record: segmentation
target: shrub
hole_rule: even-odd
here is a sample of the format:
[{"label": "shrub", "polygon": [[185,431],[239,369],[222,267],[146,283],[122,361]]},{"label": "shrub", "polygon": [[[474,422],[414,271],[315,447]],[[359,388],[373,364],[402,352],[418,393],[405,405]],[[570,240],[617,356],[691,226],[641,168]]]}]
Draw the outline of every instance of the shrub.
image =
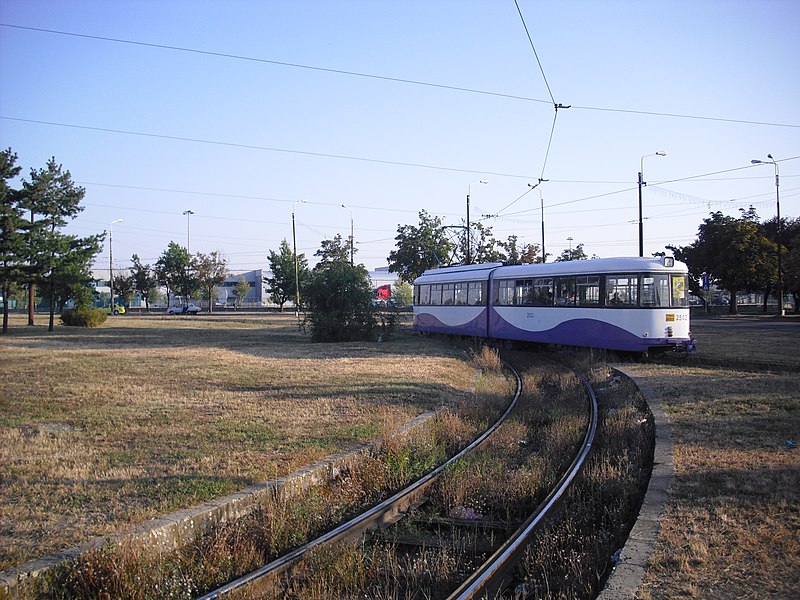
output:
[{"label": "shrub", "polygon": [[68,309],[64,310],[60,317],[63,324],[67,326],[96,327],[104,323],[108,316],[104,311],[96,308],[78,307],[79,308]]},{"label": "shrub", "polygon": [[309,309],[304,323],[310,327],[313,340],[319,342],[342,342],[372,340],[376,339],[379,333],[375,309],[371,306],[372,292],[365,268],[361,265],[353,267],[348,263],[339,261],[316,267],[311,276],[305,290],[305,301]]}]

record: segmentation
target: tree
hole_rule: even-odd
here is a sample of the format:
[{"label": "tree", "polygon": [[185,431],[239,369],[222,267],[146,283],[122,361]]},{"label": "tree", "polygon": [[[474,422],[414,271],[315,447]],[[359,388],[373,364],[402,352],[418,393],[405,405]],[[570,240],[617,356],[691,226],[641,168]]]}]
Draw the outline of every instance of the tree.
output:
[{"label": "tree", "polygon": [[247,295],[250,289],[250,285],[244,276],[240,276],[237,281],[233,289],[234,296],[236,297],[236,305],[240,306]]},{"label": "tree", "polygon": [[223,283],[228,274],[227,261],[225,258],[221,257],[219,252],[214,251],[207,255],[198,252],[192,261],[192,266],[198,285],[203,291],[208,302],[209,308],[209,312],[213,312],[213,302],[214,292],[217,287]]},{"label": "tree", "polygon": [[23,229],[27,223],[23,217],[23,212],[19,204],[19,192],[10,188],[7,182],[17,176],[22,168],[16,165],[17,155],[9,149],[0,151],[0,293],[3,299],[3,321],[2,330],[4,334],[8,332],[9,302],[12,288],[22,279],[22,271],[24,264],[25,246],[23,234]]},{"label": "tree", "polygon": [[27,236],[29,259],[29,283],[44,285],[49,295],[50,315],[48,330],[53,332],[57,285],[62,285],[78,276],[83,277],[89,265],[78,262],[84,260],[90,263],[99,251],[103,235],[92,236],[82,239],[62,234],[59,230],[84,209],[79,205],[85,194],[85,189],[74,185],[69,171],[63,171],[53,156],[44,169],[31,169],[30,181],[23,181],[23,205],[38,219],[32,219]]},{"label": "tree", "polygon": [[777,247],[764,234],[763,228],[759,226],[757,216],[751,206],[739,219],[727,216],[718,211],[712,214],[699,226],[697,240],[689,246],[673,248],[676,252],[676,257],[687,263],[692,274],[701,278],[704,274],[721,287],[729,291],[731,296],[729,310],[732,315],[737,312],[736,294],[740,291],[766,290],[776,278],[777,274]]},{"label": "tree", "polygon": [[[272,277],[265,277],[264,281],[268,284],[268,289],[272,302],[279,305],[282,313],[285,303],[291,300],[296,304],[296,299],[295,256],[285,238],[280,245],[279,252],[270,251],[268,257]],[[302,254],[297,256],[297,269],[300,281],[300,286],[302,289],[309,276],[308,260]]]},{"label": "tree", "polygon": [[134,288],[141,296],[145,303],[146,311],[149,312],[149,306],[150,300],[154,297],[153,290],[158,284],[157,278],[151,266],[142,264],[140,259],[136,253],[132,257],[132,262],[133,266],[131,270]]},{"label": "tree", "polygon": [[186,303],[194,287],[189,275],[190,258],[187,250],[174,242],[170,242],[167,248],[155,263],[155,272],[157,281],[166,288],[168,307],[170,303],[170,295],[182,292],[184,296],[184,303]]},{"label": "tree", "polygon": [[556,258],[556,262],[562,262],[580,260],[586,260],[589,258],[585,253],[583,244],[581,243],[574,248],[570,248],[566,249]]},{"label": "tree", "polygon": [[[500,248],[499,250],[497,240],[493,237],[491,227],[487,227],[481,222],[472,223],[472,228],[478,235],[473,237],[470,244],[471,252],[471,262],[475,264],[479,264],[495,262],[504,262],[507,258]],[[467,249],[463,245],[464,251]]]},{"label": "tree", "polygon": [[309,309],[304,322],[311,329],[312,339],[319,342],[342,342],[372,339],[378,326],[372,304],[372,291],[366,268],[362,265],[350,266],[349,256],[344,260],[332,260],[318,264],[313,270],[303,293],[303,298]]},{"label": "tree", "polygon": [[795,314],[800,314],[800,218],[792,220],[787,220],[782,226],[782,240],[786,248],[786,252],[785,259],[782,264],[784,277],[784,288],[786,292],[792,294],[795,308]]},{"label": "tree", "polygon": [[99,235],[86,238],[78,238],[74,236],[64,236],[63,242],[66,249],[59,254],[52,281],[54,292],[51,296],[58,307],[58,312],[62,311],[66,302],[72,300],[77,307],[86,308],[90,307],[94,298],[91,287],[93,276],[91,270],[91,265],[95,256],[100,252],[100,240],[103,236]]},{"label": "tree", "polygon": [[505,252],[504,262],[507,264],[532,264],[541,262],[541,257],[539,257],[540,247],[538,244],[526,244],[520,247],[518,244],[518,236],[512,235],[508,237],[506,242],[498,241],[497,243]]},{"label": "tree", "polygon": [[341,234],[337,234],[332,240],[322,240],[321,247],[314,255],[320,258],[317,267],[323,268],[330,264],[342,262],[350,263],[350,243],[343,241]]},{"label": "tree", "polygon": [[398,226],[396,240],[396,250],[392,250],[388,257],[390,272],[398,273],[401,280],[411,283],[425,271],[439,266],[444,263],[454,247],[445,234],[442,228],[443,221],[441,217],[432,217],[424,209],[419,212],[419,226],[410,225]]},{"label": "tree", "polygon": [[[122,298],[122,303],[125,308],[129,308],[131,303],[136,286],[135,277],[131,274],[123,274],[113,276],[113,287],[116,295]],[[111,312],[114,313],[114,302],[112,298],[111,307]]]},{"label": "tree", "polygon": [[398,305],[402,305],[404,306],[411,305],[413,301],[413,287],[410,283],[400,280],[399,280],[392,285],[391,292],[392,297]]}]

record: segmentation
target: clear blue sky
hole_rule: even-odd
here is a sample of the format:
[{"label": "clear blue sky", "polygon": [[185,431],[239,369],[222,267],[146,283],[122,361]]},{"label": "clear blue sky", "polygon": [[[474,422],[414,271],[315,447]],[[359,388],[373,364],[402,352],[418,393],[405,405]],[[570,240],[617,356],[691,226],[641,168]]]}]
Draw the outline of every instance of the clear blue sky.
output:
[{"label": "clear blue sky", "polygon": [[[749,165],[771,153],[780,163],[782,216],[800,215],[800,1],[550,2],[519,1],[541,69],[513,0],[447,1],[142,2],[2,0],[0,14],[0,146],[16,151],[25,174],[54,156],[86,190],[85,210],[69,228],[81,236],[104,231],[113,220],[114,268],[127,267],[134,252],[151,264],[173,240],[195,251],[221,250],[234,270],[267,267],[267,252],[292,237],[291,215],[296,210],[298,250],[311,259],[322,239],[349,235],[352,212],[359,261],[371,269],[384,265],[400,224],[417,224],[420,209],[442,216],[450,226],[463,223],[471,183],[471,220],[483,219],[499,239],[516,234],[522,243],[541,242],[541,205],[544,201],[547,251],[555,256],[571,244],[603,257],[638,255],[638,173],[643,156],[665,149],[669,155],[644,158],[645,254],[694,241],[701,220],[717,209],[731,215],[752,204],[763,219],[775,216],[774,167]],[[550,180],[523,196],[540,177]],[[108,265],[107,246],[97,264]]]}]

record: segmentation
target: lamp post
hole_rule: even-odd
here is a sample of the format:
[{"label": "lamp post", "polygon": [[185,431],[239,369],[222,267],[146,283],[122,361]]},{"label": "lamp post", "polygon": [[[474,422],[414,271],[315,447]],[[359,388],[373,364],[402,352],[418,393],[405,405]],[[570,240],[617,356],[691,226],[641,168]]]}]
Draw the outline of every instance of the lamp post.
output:
[{"label": "lamp post", "polygon": [[190,242],[190,225],[189,220],[191,215],[196,214],[191,210],[187,210],[182,212],[187,218],[187,254],[191,255],[190,254],[189,244]]},{"label": "lamp post", "polygon": [[299,273],[299,268],[296,244],[295,208],[298,203],[307,203],[307,199],[303,199],[294,202],[292,212],[292,226],[293,248],[295,271],[296,294],[295,301],[295,308],[296,318],[299,318],[300,296]]},{"label": "lamp post", "polygon": [[782,226],[780,212],[779,177],[779,168],[778,163],[774,160],[772,155],[768,154],[769,161],[758,160],[756,159],[751,160],[751,164],[773,164],[775,171],[776,203],[777,219],[777,261],[778,275],[777,284],[778,306],[778,316],[784,316],[785,314],[783,299],[782,266]]},{"label": "lamp post", "polygon": [[[471,264],[470,247],[470,204],[471,186],[473,183],[468,184],[468,192],[466,198],[466,247],[465,264]],[[481,180],[476,184],[488,184],[488,180]]]},{"label": "lamp post", "polygon": [[354,266],[354,227],[353,214],[351,209],[345,204],[341,204],[341,207],[346,209],[349,211],[350,217],[351,232],[350,235],[350,257],[351,267]]},{"label": "lamp post", "polygon": [[112,316],[115,312],[115,307],[113,285],[113,269],[112,234],[113,224],[115,223],[122,222],[122,219],[116,219],[110,223],[109,228],[109,276],[110,298],[110,308]]},{"label": "lamp post", "polygon": [[183,299],[184,307],[188,306],[189,301],[188,297],[189,273],[191,256],[190,253],[190,215],[196,214],[191,210],[186,210],[182,212],[187,218],[187,257],[188,261],[186,267],[186,271],[184,281]]},{"label": "lamp post", "polygon": [[639,219],[639,256],[643,257],[644,250],[643,245],[643,219],[642,196],[642,187],[647,184],[643,180],[643,164],[644,158],[651,156],[666,156],[667,152],[662,150],[652,154],[642,156],[640,162],[640,170],[638,174],[638,197]]}]

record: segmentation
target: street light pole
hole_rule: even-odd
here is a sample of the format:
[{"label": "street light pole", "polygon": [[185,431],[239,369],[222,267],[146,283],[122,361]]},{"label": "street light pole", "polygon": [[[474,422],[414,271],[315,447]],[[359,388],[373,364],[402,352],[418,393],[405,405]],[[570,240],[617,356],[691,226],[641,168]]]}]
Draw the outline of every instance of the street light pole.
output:
[{"label": "street light pole", "polygon": [[299,268],[296,244],[295,208],[298,203],[306,203],[308,199],[303,199],[294,202],[292,212],[292,227],[293,249],[295,268],[295,280],[296,286],[295,308],[296,318],[299,318],[300,296],[299,273]]},{"label": "street light pole", "polygon": [[187,218],[187,257],[188,261],[186,267],[186,272],[184,280],[183,300],[184,308],[188,306],[189,301],[188,296],[188,281],[191,257],[190,252],[190,216],[195,213],[191,210],[186,210],[182,212]]},{"label": "street light pole", "polygon": [[189,223],[190,215],[196,214],[191,210],[187,210],[182,212],[187,218],[187,254],[191,255],[190,254],[189,244],[190,242],[190,225]]},{"label": "street light pole", "polygon": [[778,271],[777,278],[778,314],[781,317],[785,315],[783,299],[782,266],[782,226],[780,212],[779,177],[779,168],[778,164],[773,158],[771,154],[766,155],[771,160],[765,161],[755,159],[751,160],[751,164],[773,164],[775,171],[776,203],[777,221],[777,267]]},{"label": "street light pole", "polygon": [[354,266],[354,227],[353,214],[351,209],[345,204],[341,204],[341,206],[349,211],[350,217],[351,232],[350,235],[350,257],[351,267]]},{"label": "street light pole", "polygon": [[640,170],[638,174],[638,197],[639,219],[639,256],[643,257],[644,250],[643,245],[643,218],[642,195],[642,187],[646,184],[643,179],[643,164],[644,158],[651,156],[666,156],[667,152],[662,150],[652,154],[642,156],[640,162]]},{"label": "street light pole", "polygon": [[115,307],[113,285],[113,270],[112,234],[113,224],[115,223],[122,222],[122,219],[116,219],[110,223],[109,228],[109,276],[110,298],[110,313],[113,315],[115,311]]},{"label": "street light pole", "polygon": [[[470,206],[471,186],[473,183],[468,184],[468,192],[466,198],[466,247],[465,264],[471,264],[470,247]],[[488,184],[488,180],[482,180],[474,183],[483,184]]]}]

